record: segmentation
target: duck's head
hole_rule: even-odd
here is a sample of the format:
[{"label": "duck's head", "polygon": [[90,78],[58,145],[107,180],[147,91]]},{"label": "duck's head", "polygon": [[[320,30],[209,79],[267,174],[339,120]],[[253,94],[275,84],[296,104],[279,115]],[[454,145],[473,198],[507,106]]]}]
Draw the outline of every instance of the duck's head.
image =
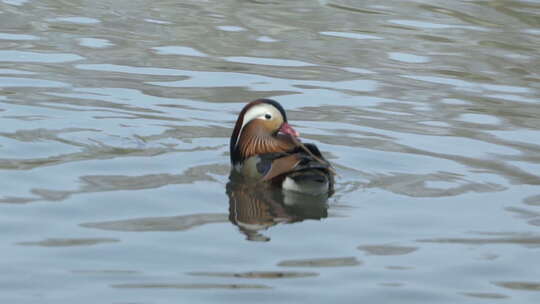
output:
[{"label": "duck's head", "polygon": [[236,164],[251,156],[259,154],[278,152],[283,152],[293,147],[291,137],[297,138],[300,134],[288,124],[285,111],[279,103],[270,99],[258,99],[247,104],[240,113],[235,125],[230,141],[230,148],[231,164]]}]

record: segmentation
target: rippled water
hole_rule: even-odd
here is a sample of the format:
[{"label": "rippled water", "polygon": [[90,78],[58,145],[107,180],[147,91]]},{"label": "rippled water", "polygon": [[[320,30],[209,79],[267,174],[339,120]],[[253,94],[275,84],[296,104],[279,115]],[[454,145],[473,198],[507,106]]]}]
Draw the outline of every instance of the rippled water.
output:
[{"label": "rippled water", "polygon": [[[205,303],[217,301],[253,303],[358,303],[493,303],[538,303],[540,299],[540,1],[354,1],[350,0],[252,1],[63,1],[1,0],[0,5],[0,247],[0,298],[3,303]],[[287,204],[279,193],[255,192],[238,185],[228,185],[228,139],[238,112],[246,102],[263,96],[281,101],[304,140],[317,143],[339,172],[335,194],[328,200]]]}]

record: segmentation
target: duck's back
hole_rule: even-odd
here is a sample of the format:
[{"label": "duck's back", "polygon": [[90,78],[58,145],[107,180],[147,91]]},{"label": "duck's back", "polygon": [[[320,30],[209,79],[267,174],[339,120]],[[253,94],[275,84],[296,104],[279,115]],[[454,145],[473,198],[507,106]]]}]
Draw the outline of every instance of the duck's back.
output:
[{"label": "duck's back", "polygon": [[305,144],[304,146],[312,153],[309,153],[299,147],[289,152],[269,153],[253,156],[245,160],[240,168],[238,168],[237,173],[250,180],[258,182],[269,182],[286,190],[294,191],[314,195],[331,192],[333,191],[333,174],[330,169],[330,166],[323,157],[315,145],[311,144]]}]

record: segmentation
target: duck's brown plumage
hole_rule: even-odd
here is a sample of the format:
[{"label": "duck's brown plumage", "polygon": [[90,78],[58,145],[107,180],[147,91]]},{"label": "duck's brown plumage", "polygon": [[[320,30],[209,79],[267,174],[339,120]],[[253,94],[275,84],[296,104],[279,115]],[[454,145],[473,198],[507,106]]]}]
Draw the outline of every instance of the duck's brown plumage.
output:
[{"label": "duck's brown plumage", "polygon": [[253,122],[245,126],[238,144],[238,149],[243,160],[253,156],[261,154],[282,152],[291,151],[297,146],[294,142],[291,137],[279,134],[275,135],[269,134],[261,123]]},{"label": "duck's brown plumage", "polygon": [[[275,101],[267,99],[260,99],[247,104],[240,113],[233,131],[230,143],[231,161],[237,174],[259,182],[268,182],[289,187],[296,191],[302,192],[302,187],[306,185],[307,192],[327,193],[333,190],[333,171],[330,165],[321,154],[314,144],[303,144],[297,139],[298,133],[288,124],[286,114],[280,104]],[[321,189],[313,191],[319,184]]]}]

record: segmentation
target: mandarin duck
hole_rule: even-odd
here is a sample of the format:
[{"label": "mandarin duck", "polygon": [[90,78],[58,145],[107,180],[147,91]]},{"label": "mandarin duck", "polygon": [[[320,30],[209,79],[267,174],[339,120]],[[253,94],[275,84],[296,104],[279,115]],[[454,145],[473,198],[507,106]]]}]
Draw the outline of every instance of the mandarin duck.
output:
[{"label": "mandarin duck", "polygon": [[230,141],[230,157],[232,166],[231,179],[239,178],[246,182],[264,183],[276,186],[288,190],[314,195],[329,194],[333,193],[334,171],[328,161],[324,158],[315,144],[307,143],[301,143],[299,139],[299,133],[289,125],[285,111],[279,103],[270,99],[258,99],[247,104],[240,113],[235,125]]}]

